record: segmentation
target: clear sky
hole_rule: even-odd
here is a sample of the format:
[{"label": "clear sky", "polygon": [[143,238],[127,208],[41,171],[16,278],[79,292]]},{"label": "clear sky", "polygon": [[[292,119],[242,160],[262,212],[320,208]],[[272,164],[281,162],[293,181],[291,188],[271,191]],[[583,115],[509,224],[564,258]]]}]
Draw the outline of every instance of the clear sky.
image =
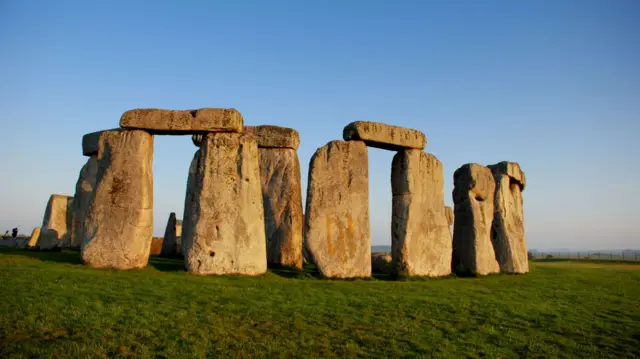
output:
[{"label": "clear sky", "polygon": [[[40,224],[50,193],[73,194],[79,171],[86,159],[81,152],[81,136],[86,133],[118,126],[120,115],[128,109],[150,107],[178,109],[209,107],[234,107],[243,113],[247,125],[268,124],[292,127],[299,131],[303,194],[306,190],[308,163],[316,148],[341,137],[343,126],[355,120],[377,121],[419,129],[428,136],[427,149],[443,162],[445,170],[445,203],[452,206],[452,172],[464,163],[490,164],[503,160],[518,161],[526,172],[529,187],[524,192],[525,224],[529,249],[611,249],[640,248],[640,188],[640,2],[632,0],[440,1],[373,1],[369,0],[283,1],[5,1],[0,1],[0,204],[0,227],[3,231],[18,225],[24,234]],[[155,234],[162,236],[170,211],[182,217],[188,166],[195,150],[189,137],[156,136],[154,160]],[[394,153],[373,149],[369,150],[370,207],[373,244],[390,244],[390,164]]]}]

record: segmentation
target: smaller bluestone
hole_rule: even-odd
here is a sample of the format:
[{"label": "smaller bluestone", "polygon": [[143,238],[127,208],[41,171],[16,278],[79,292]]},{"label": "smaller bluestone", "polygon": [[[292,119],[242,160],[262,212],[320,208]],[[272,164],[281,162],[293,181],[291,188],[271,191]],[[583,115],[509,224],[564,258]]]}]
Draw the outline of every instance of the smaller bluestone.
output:
[{"label": "smaller bluestone", "polygon": [[181,247],[182,225],[182,221],[176,219],[176,213],[171,212],[168,220],[164,236],[161,255],[164,256],[171,257],[181,255]]}]

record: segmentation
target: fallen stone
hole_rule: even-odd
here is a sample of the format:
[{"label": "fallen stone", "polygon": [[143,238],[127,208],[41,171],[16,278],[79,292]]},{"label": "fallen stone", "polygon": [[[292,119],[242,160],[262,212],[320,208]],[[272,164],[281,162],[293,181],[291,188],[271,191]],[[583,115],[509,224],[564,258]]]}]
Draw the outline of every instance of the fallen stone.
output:
[{"label": "fallen stone", "polygon": [[76,185],[72,209],[73,213],[73,227],[71,239],[71,247],[77,248],[81,247],[84,234],[84,224],[87,212],[91,202],[91,198],[96,182],[96,178],[98,167],[98,161],[96,156],[91,156],[81,170]]},{"label": "fallen stone", "polygon": [[72,210],[73,202],[73,197],[57,194],[53,194],[48,201],[41,228],[41,234],[37,244],[39,248],[47,250],[59,247],[61,248],[70,246],[71,234],[73,224],[73,214]]},{"label": "fallen stone", "polygon": [[487,167],[492,171],[496,185],[494,200],[494,212],[491,236],[498,263],[502,272],[509,273],[527,273],[529,269],[527,251],[524,230],[524,220],[522,191],[525,186],[525,175],[518,163],[504,161]]},{"label": "fallen stone", "polygon": [[191,273],[216,275],[225,274],[260,275],[265,273],[267,268],[264,219],[257,144],[253,137],[232,133],[210,133],[205,136],[190,169],[183,224],[182,243],[186,269]]},{"label": "fallen stone", "polygon": [[391,182],[392,186],[392,255],[398,276],[425,276],[432,277],[445,276],[451,273],[452,240],[444,208],[444,186],[443,167],[441,163],[434,155],[426,153],[421,150],[410,149],[398,152],[393,158]]},{"label": "fallen stone", "polygon": [[364,141],[367,146],[394,151],[399,151],[410,148],[422,150],[426,145],[426,138],[424,134],[418,130],[389,125],[383,123],[363,121],[358,121],[348,124],[343,131],[343,139],[346,141]]},{"label": "fallen stone", "polygon": [[388,253],[372,253],[371,258],[372,272],[376,273],[380,273],[390,275],[395,275],[396,273],[395,267],[393,265],[392,256]]},{"label": "fallen stone", "polygon": [[452,208],[448,206],[445,206],[445,215],[447,219],[447,222],[449,226],[453,225],[454,221],[454,213]]},{"label": "fallen stone", "polygon": [[478,164],[465,164],[454,172],[454,186],[453,195],[455,216],[453,242],[454,260],[452,264],[455,271],[460,274],[485,275],[499,272],[499,267],[491,240],[490,234],[493,217],[495,184],[491,170]]},{"label": "fallen stone", "polygon": [[260,148],[259,153],[265,228],[267,248],[267,261],[269,265],[302,268],[303,260],[303,222],[299,160],[295,150],[286,148]]},{"label": "fallen stone", "polygon": [[289,148],[294,150],[298,149],[300,141],[298,132],[295,130],[290,128],[267,125],[263,125],[259,126],[244,126],[244,132],[253,135],[256,139],[259,148]]},{"label": "fallen stone", "polygon": [[41,231],[41,227],[35,227],[32,232],[27,244],[27,247],[32,248],[36,247]]},{"label": "fallen stone", "polygon": [[176,214],[173,212],[171,212],[168,220],[165,232],[161,255],[170,257],[173,256],[177,256],[181,254],[182,221],[176,219]]},{"label": "fallen stone", "polygon": [[150,256],[157,256],[161,255],[163,244],[164,237],[153,237],[152,239],[150,251]]},{"label": "fallen stone", "polygon": [[332,141],[317,150],[310,161],[305,217],[305,235],[307,248],[312,261],[323,276],[330,278],[362,278],[371,276],[371,255],[368,186],[368,153],[365,143],[360,141],[345,142],[341,141]]},{"label": "fallen stone", "polygon": [[153,231],[153,178],[152,173],[153,151],[153,137],[149,132],[133,130],[131,131],[105,131],[100,135],[97,162],[96,183],[86,216],[82,237],[81,255],[83,262],[93,267],[100,268],[108,267],[120,269],[141,268],[147,266]]},{"label": "fallen stone", "polygon": [[153,109],[137,109],[126,111],[122,116],[120,122],[120,127],[128,129],[143,129],[155,134],[182,134],[198,132],[243,132],[243,117],[236,109],[208,108],[193,110],[175,110]]}]

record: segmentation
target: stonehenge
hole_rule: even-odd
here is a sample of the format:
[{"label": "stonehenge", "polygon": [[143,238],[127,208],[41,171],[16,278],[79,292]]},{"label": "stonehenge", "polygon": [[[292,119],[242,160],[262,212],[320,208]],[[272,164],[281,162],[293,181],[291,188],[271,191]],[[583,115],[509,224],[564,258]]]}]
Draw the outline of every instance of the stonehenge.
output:
[{"label": "stonehenge", "polygon": [[182,221],[176,219],[176,214],[173,212],[171,212],[167,223],[163,241],[162,243],[161,256],[177,256],[182,254],[181,246],[182,226]]},{"label": "stonehenge", "polygon": [[33,230],[31,235],[27,243],[27,247],[32,248],[36,247],[41,231],[41,227],[35,227]]},{"label": "stonehenge", "polygon": [[493,273],[498,273],[500,269],[496,258],[490,235],[494,211],[494,198],[495,184],[491,169],[478,164],[466,164],[454,171],[454,187],[453,194],[455,219],[454,224],[452,268],[459,274],[486,275]]},{"label": "stonehenge", "polygon": [[57,194],[52,194],[47,204],[37,245],[41,249],[49,250],[60,247],[69,247],[71,243],[73,216],[73,197]]},{"label": "stonehenge", "polygon": [[81,256],[83,262],[93,267],[102,268],[107,267],[121,269],[143,268],[147,265],[152,238],[153,226],[153,181],[152,172],[153,136],[147,132],[138,130],[113,130],[100,133],[98,144],[96,181],[86,214],[82,236]]},{"label": "stonehenge", "polygon": [[526,244],[524,233],[524,224],[522,192],[526,183],[525,175],[518,163],[504,161],[487,167],[492,171],[495,180],[494,213],[491,234],[492,241],[498,263],[502,272],[507,273],[527,273],[529,269]]},{"label": "stonehenge", "polygon": [[392,256],[397,276],[445,276],[451,274],[451,262],[452,240],[446,216],[444,204],[444,180],[442,163],[434,156],[417,149],[409,149],[398,152],[394,157],[392,164]]},{"label": "stonehenge", "polygon": [[[486,275],[499,272],[523,274],[529,271],[525,237],[522,192],[526,184],[525,175],[518,163],[505,161],[487,167],[473,163],[463,165],[454,172],[453,208],[445,206],[443,165],[435,156],[425,151],[427,139],[421,131],[377,122],[355,121],[343,127],[342,140],[331,141],[316,150],[309,162],[305,204],[303,212],[300,162],[297,153],[301,138],[295,129],[268,125],[246,126],[240,112],[232,108],[206,108],[190,110],[168,110],[148,108],[125,111],[120,119],[120,127],[86,134],[82,139],[82,155],[89,157],[79,173],[74,196],[51,195],[41,227],[35,228],[28,245],[46,249],[62,247],[79,247],[83,264],[98,268],[135,269],[147,266],[150,255],[183,257],[185,271],[200,275],[263,275],[268,266],[302,268],[304,263],[314,264],[322,277],[339,279],[368,278],[375,272],[401,277],[440,277],[455,274]],[[152,172],[154,135],[190,135],[196,149],[187,176],[182,222],[174,211],[170,214],[163,237],[153,237],[153,176]],[[396,152],[391,164],[392,217],[391,222],[391,253],[371,253],[368,146]]]},{"label": "stonehenge", "polygon": [[370,240],[368,170],[367,146],[361,141],[332,141],[317,150],[310,160],[305,215],[305,240],[312,261],[323,276],[331,278],[362,278],[371,276],[371,247]]}]

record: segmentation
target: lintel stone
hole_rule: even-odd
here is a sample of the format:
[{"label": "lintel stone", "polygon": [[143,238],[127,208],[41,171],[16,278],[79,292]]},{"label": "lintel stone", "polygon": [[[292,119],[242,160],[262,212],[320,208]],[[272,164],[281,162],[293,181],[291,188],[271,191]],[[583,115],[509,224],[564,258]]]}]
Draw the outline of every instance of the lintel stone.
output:
[{"label": "lintel stone", "polygon": [[154,109],[137,109],[126,111],[122,116],[120,120],[120,127],[128,129],[140,129],[145,130],[153,134],[164,134],[169,135],[188,134],[208,132],[243,132],[243,118],[240,112],[232,108],[225,109],[221,108],[205,108],[193,110],[176,110]]},{"label": "lintel stone", "polygon": [[426,136],[421,132],[417,130],[395,126],[377,122],[361,121],[357,121],[349,124],[343,129],[343,139],[346,141],[354,141],[352,140],[364,141],[367,146],[394,151],[400,151],[406,149],[424,149],[426,145]]}]

